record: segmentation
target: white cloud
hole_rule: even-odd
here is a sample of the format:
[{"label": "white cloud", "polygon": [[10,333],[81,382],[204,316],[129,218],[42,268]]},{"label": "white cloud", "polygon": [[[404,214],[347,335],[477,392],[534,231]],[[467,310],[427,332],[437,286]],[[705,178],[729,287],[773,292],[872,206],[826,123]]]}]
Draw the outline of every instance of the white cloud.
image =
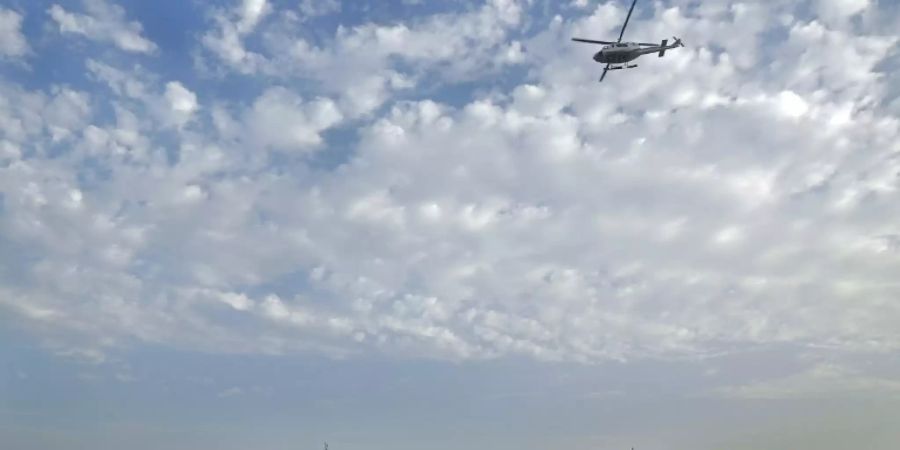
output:
[{"label": "white cloud", "polygon": [[243,0],[242,6],[240,12],[240,19],[237,25],[239,32],[244,33],[252,31],[263,17],[270,12],[271,9],[266,0]]},{"label": "white cloud", "polygon": [[186,88],[178,81],[166,83],[165,96],[175,120],[180,126],[187,122],[198,108],[197,98],[195,94]]},{"label": "white cloud", "polygon": [[176,81],[177,82],[170,82],[166,84],[166,97],[169,102],[171,108],[174,112],[183,113],[193,113],[197,108],[197,102],[196,95],[184,87],[181,83]]},{"label": "white cloud", "polygon": [[254,302],[245,295],[241,294],[229,293],[225,293],[221,295],[221,300],[230,306],[237,310],[241,311],[245,311],[250,309],[254,307]]},{"label": "white cloud", "polygon": [[209,31],[203,35],[202,42],[206,48],[218,57],[242,73],[255,73],[263,58],[259,55],[245,49],[244,38],[255,30],[258,24],[272,9],[266,0],[241,0],[240,5],[226,11],[218,10],[213,17],[218,29]]},{"label": "white cloud", "polygon": [[[39,139],[44,136],[55,142],[68,137],[80,130],[88,123],[92,114],[91,100],[87,93],[73,90],[66,87],[54,86],[49,89],[50,93],[27,92],[17,88],[6,86],[0,86],[0,90],[4,95],[4,102],[0,103],[0,124],[4,124],[4,132],[2,136],[11,145],[31,145],[28,139]],[[39,146],[38,151],[44,151],[43,146]],[[11,153],[19,153],[10,149]]]},{"label": "white cloud", "polygon": [[86,62],[86,67],[91,76],[97,80],[106,84],[116,95],[141,100],[145,99],[150,95],[146,86],[147,82],[144,78],[142,72],[131,73],[121,70],[109,65],[89,58]]},{"label": "white cloud", "polygon": [[128,21],[124,10],[121,6],[108,4],[106,0],[83,0],[86,14],[73,13],[56,4],[52,5],[47,12],[57,24],[61,33],[69,33],[82,35],[91,40],[102,42],[108,42],[125,51],[140,53],[152,53],[156,51],[157,45],[142,36],[143,29],[140,23],[136,21]]},{"label": "white cloud", "polygon": [[16,11],[0,7],[0,57],[10,57],[14,58],[21,57],[29,52],[29,46],[27,41],[21,30],[23,16]]},{"label": "white cloud", "polygon": [[219,393],[218,396],[220,398],[227,398],[244,395],[244,390],[239,387],[231,387]]},{"label": "white cloud", "polygon": [[337,124],[342,120],[342,116],[333,101],[323,98],[308,102],[286,89],[277,87],[268,89],[258,97],[244,117],[250,138],[249,143],[281,150],[307,150],[314,149],[322,143],[321,132]]},{"label": "white cloud", "polygon": [[[154,74],[150,73],[138,66],[128,69],[124,69],[90,59],[86,63],[90,77],[106,85],[116,96],[115,104],[119,115],[127,122],[128,130],[120,129],[118,134],[124,138],[131,140],[139,138],[135,133],[136,129],[146,129],[157,127],[170,128],[168,127],[182,128],[191,122],[200,107],[196,94],[178,81],[171,81],[162,86],[157,86],[159,82]],[[132,113],[132,109],[138,109],[142,112],[153,116],[155,121],[139,123]]]},{"label": "white cloud", "polygon": [[341,3],[337,0],[301,0],[299,9],[303,18],[310,18],[327,15],[341,11]]},{"label": "white cloud", "polygon": [[46,106],[45,123],[55,141],[79,131],[87,124],[92,112],[89,98],[86,93],[74,91],[67,88],[54,88],[53,97]]}]

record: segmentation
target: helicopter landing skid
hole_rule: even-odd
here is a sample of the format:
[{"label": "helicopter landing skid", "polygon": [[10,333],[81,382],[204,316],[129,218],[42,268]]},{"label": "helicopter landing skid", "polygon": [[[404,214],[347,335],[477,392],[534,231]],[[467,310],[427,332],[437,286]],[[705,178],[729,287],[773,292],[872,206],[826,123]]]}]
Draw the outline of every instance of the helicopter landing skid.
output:
[{"label": "helicopter landing skid", "polygon": [[610,66],[608,70],[618,70],[627,69],[636,68],[639,66],[635,64],[633,65],[624,65],[611,67]]}]

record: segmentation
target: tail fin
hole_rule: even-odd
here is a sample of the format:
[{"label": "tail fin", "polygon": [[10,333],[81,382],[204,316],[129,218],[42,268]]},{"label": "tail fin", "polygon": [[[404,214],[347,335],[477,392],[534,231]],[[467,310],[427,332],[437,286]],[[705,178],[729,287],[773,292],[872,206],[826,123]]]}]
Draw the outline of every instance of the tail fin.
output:
[{"label": "tail fin", "polygon": [[668,41],[668,39],[663,39],[660,45],[661,49],[658,54],[658,57],[663,57],[665,53],[667,48],[666,48]]}]

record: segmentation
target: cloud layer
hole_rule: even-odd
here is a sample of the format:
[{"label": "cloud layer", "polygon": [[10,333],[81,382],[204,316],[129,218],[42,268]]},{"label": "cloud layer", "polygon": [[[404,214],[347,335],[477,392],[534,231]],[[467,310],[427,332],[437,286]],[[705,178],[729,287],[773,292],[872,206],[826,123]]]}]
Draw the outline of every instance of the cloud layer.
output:
[{"label": "cloud layer", "polygon": [[[465,10],[428,15],[403,22],[342,26],[319,40],[297,34],[292,25],[330,13],[248,0],[211,14],[210,28],[197,33],[197,73],[211,78],[193,84],[120,61],[85,58],[90,89],[61,86],[31,89],[3,81],[0,105],[0,244],[0,306],[20,318],[53,348],[99,359],[110,349],[145,343],[217,352],[358,354],[375,350],[395,355],[460,359],[523,355],[543,360],[595,362],[613,359],[702,357],[768,345],[796,345],[864,352],[900,351],[899,227],[900,119],[884,105],[888,86],[879,68],[898,38],[865,17],[876,7],[866,2],[744,3],[673,1],[641,12],[627,34],[637,40],[682,36],[688,46],[598,83],[590,48],[569,43],[570,36],[609,37],[626,13],[620,4],[604,3],[591,10],[573,3],[537,22],[537,6],[511,0],[494,0]],[[48,13],[61,30],[146,55],[159,50],[119,6],[87,0],[84,15],[54,5]],[[219,98],[201,84],[221,82],[222,77],[260,79],[265,88]],[[333,159],[334,170],[315,165],[321,159]],[[804,6],[815,8],[820,17],[803,16]]]}]

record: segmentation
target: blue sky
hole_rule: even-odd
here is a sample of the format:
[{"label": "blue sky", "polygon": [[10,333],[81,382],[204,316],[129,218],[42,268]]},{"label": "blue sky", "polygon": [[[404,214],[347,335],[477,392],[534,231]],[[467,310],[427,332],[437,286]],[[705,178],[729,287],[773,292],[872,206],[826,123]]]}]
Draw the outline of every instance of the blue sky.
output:
[{"label": "blue sky", "polygon": [[629,6],[623,2],[513,0],[372,2],[241,0],[201,1],[10,0],[0,7],[0,441],[10,449],[293,449],[297,448],[368,449],[550,448],[597,449],[896,449],[900,406],[900,226],[900,91],[896,70],[900,7],[887,0],[640,1],[625,38],[646,42],[682,37],[687,47],[639,60],[639,69],[612,73],[601,85],[591,46],[572,43],[570,37],[614,38]]}]

